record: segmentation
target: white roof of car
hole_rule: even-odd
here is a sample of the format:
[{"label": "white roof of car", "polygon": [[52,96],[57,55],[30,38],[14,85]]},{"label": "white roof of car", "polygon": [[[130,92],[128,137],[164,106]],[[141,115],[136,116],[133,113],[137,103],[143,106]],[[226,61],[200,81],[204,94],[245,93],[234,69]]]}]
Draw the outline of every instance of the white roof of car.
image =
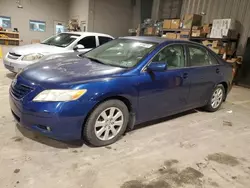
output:
[{"label": "white roof of car", "polygon": [[93,32],[64,32],[67,33],[72,33],[77,34],[83,36],[91,36],[95,35],[109,37],[114,38],[111,36],[106,34]]}]

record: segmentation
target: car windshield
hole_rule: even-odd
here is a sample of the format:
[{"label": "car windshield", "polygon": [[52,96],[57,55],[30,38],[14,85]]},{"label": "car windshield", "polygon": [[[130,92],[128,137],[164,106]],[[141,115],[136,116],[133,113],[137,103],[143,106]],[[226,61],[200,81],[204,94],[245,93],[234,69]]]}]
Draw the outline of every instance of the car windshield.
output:
[{"label": "car windshield", "polygon": [[41,43],[43,44],[55,46],[62,47],[66,47],[68,46],[74,41],[80,37],[81,36],[77,34],[67,33],[62,33],[60,34],[49,38],[43,42]]},{"label": "car windshield", "polygon": [[148,53],[154,49],[157,44],[157,43],[127,39],[117,39],[109,42],[87,53],[82,55],[82,57],[86,57],[92,60],[95,60],[104,64],[120,67],[129,68],[133,67],[138,64],[141,59],[145,57]]}]

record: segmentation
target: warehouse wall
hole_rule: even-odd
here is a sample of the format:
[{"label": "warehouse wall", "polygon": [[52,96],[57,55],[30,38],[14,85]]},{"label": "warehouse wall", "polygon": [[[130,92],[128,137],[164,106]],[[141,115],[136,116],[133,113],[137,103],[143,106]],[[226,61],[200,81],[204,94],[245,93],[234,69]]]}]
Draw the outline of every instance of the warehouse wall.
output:
[{"label": "warehouse wall", "polygon": [[204,24],[205,23],[212,23],[213,19],[222,18],[231,18],[235,19],[239,21],[239,25],[238,29],[240,30],[241,36],[239,45],[238,50],[238,54],[243,54],[244,52],[245,47],[247,39],[250,35],[250,1],[248,0],[183,0],[181,15],[192,13],[200,14],[201,12],[205,12],[206,14],[203,19]]},{"label": "warehouse wall", "polygon": [[[31,43],[31,39],[38,39],[43,40],[48,37],[54,34],[54,21],[64,22],[68,22],[68,7],[69,3],[68,0],[22,0],[23,9],[17,8],[16,0],[0,0],[0,15],[5,16],[11,16],[12,28],[18,28],[20,32],[20,37],[23,41],[23,44]],[[37,20],[46,22],[46,32],[38,32],[30,31],[29,26],[29,20]]]},{"label": "warehouse wall", "polygon": [[86,23],[86,27],[88,24],[89,6],[89,0],[69,0],[69,19],[78,19],[81,23],[81,21],[85,21]]},{"label": "warehouse wall", "polygon": [[135,3],[135,5],[133,7],[133,24],[132,28],[136,28],[139,26],[137,25],[143,22],[141,22],[142,16],[142,11],[141,9],[142,5],[142,1],[144,0],[136,0]]},{"label": "warehouse wall", "polygon": [[145,19],[151,18],[152,13],[153,1],[154,0],[142,0],[141,3],[141,23],[143,23]]},{"label": "warehouse wall", "polygon": [[152,13],[152,19],[155,20],[163,19],[176,18],[180,18],[181,13],[182,5],[183,0],[153,0]]},{"label": "warehouse wall", "polygon": [[91,0],[89,5],[89,9],[88,30],[90,31],[106,33],[116,37],[124,35],[128,35],[128,29],[133,27],[133,7],[131,1],[132,0]]},{"label": "warehouse wall", "polygon": [[180,18],[181,11],[182,5],[182,0],[161,0],[160,8],[159,13],[160,11],[160,18]]}]

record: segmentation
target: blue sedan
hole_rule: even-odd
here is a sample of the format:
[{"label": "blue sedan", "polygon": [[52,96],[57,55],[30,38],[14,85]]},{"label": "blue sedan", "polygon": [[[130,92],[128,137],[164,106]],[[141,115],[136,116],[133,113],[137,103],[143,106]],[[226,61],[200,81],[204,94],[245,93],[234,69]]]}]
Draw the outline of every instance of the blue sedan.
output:
[{"label": "blue sedan", "polygon": [[112,144],[122,136],[126,130],[131,129],[137,124],[175,114],[195,108],[202,107],[211,112],[217,111],[225,100],[231,88],[232,78],[232,67],[221,59],[209,49],[199,44],[188,41],[170,40],[154,37],[122,37],[109,42],[85,54],[59,54],[56,58],[50,57],[37,64],[31,65],[18,74],[11,84],[10,91],[10,104],[12,113],[19,125],[59,140],[75,140],[82,139],[94,146],[102,146]]}]

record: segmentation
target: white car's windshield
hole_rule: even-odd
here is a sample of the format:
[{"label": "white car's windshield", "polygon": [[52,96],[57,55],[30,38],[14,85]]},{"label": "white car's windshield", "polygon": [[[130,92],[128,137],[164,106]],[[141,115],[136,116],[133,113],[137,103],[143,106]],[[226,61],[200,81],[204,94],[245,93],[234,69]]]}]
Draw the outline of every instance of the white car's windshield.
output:
[{"label": "white car's windshield", "polygon": [[80,37],[80,35],[71,33],[61,33],[61,34],[54,36],[48,39],[41,43],[43,44],[55,46],[62,47],[66,47],[68,46],[73,42]]},{"label": "white car's windshield", "polygon": [[83,55],[83,56],[102,63],[114,66],[129,68],[133,67],[134,66],[153,49],[154,49],[157,44],[152,42],[142,41],[127,39],[117,39],[109,42]]}]

